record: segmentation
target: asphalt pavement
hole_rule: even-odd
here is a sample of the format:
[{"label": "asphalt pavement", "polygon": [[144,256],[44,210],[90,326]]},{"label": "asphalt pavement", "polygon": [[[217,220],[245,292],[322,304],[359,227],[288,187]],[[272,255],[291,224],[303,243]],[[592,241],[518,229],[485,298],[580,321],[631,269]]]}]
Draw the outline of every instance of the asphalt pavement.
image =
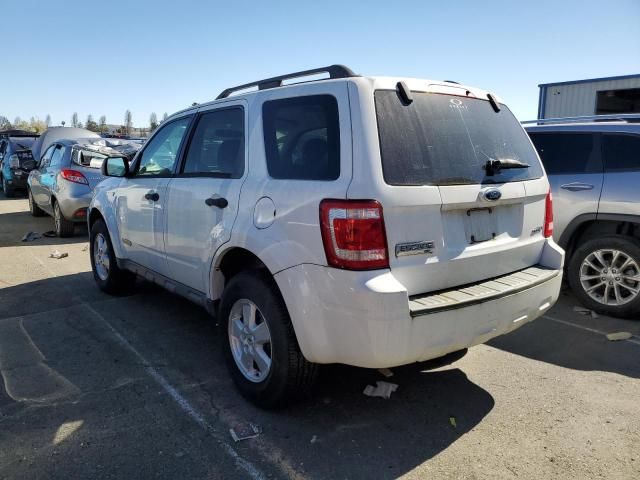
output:
[{"label": "asphalt pavement", "polygon": [[[203,309],[141,280],[128,295],[113,298],[98,291],[90,271],[86,229],[79,228],[72,239],[43,238],[22,243],[24,233],[52,230],[52,219],[30,217],[26,198],[6,199],[0,196],[0,479],[177,478],[265,479],[276,478],[312,479],[433,478],[480,479],[629,479],[640,478],[640,321],[585,316],[573,311],[576,301],[565,289],[558,304],[543,317],[511,334],[470,349],[465,355],[394,369],[392,378],[385,378],[380,372],[343,366],[326,366],[312,398],[285,409],[265,412],[249,404],[235,391],[218,347],[218,329]],[[400,385],[388,400],[363,396],[363,388],[381,379]],[[261,435],[235,443],[228,430],[245,428],[250,423],[261,429]],[[632,339],[611,343],[605,335],[619,330],[633,333]],[[62,259],[48,258],[55,249],[70,254]]]}]

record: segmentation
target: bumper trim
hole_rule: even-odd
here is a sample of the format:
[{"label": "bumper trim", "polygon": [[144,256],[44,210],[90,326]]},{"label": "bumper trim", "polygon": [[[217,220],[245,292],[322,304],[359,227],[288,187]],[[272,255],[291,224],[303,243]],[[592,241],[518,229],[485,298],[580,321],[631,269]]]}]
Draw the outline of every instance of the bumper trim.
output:
[{"label": "bumper trim", "polygon": [[452,289],[409,297],[409,306],[411,317],[415,317],[468,306],[494,300],[526,290],[548,281],[560,274],[562,270],[556,270],[537,265],[502,276]]}]

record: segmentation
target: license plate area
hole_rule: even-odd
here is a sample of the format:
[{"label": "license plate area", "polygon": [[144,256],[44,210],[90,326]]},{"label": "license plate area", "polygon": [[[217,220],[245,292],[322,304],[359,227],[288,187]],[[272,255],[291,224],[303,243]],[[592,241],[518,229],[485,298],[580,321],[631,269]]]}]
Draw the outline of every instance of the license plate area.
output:
[{"label": "license plate area", "polygon": [[471,244],[479,243],[491,240],[496,237],[496,219],[492,208],[467,209],[467,216],[465,224],[465,230],[467,241]]}]

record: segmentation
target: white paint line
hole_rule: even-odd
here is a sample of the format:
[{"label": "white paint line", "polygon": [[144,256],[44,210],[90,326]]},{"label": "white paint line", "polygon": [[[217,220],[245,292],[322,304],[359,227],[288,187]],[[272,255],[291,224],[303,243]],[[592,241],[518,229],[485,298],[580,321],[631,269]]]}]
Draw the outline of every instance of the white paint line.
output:
[{"label": "white paint line", "polygon": [[150,363],[146,358],[113,327],[103,316],[87,303],[82,302],[82,305],[88,309],[93,315],[102,321],[124,347],[137,357],[147,372],[179,406],[182,410],[204,430],[215,438],[226,453],[233,458],[237,466],[249,475],[250,478],[257,480],[265,480],[266,476],[247,460],[243,459],[233,447],[221,439],[211,424],[206,420],[204,416],[193,407],[188,400],[179,393]]},{"label": "white paint line", "polygon": [[[599,330],[595,329],[581,325],[563,320],[552,317],[548,315],[543,315],[543,318],[565,325],[601,335],[605,336],[609,333]],[[623,340],[622,341],[628,342],[636,345],[640,345],[640,340],[635,336],[631,338]]]}]

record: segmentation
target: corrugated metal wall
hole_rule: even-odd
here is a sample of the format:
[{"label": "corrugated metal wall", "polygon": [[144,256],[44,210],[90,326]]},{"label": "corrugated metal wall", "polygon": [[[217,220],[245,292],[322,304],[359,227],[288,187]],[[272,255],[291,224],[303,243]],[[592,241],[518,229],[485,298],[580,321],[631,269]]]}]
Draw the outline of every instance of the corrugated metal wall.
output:
[{"label": "corrugated metal wall", "polygon": [[630,88],[640,88],[640,77],[614,80],[608,80],[571,84],[549,85],[539,87],[546,90],[546,99],[543,91],[541,97],[545,99],[545,103],[542,118],[573,117],[573,116],[594,115],[596,102],[596,92],[603,90],[610,90]]}]

